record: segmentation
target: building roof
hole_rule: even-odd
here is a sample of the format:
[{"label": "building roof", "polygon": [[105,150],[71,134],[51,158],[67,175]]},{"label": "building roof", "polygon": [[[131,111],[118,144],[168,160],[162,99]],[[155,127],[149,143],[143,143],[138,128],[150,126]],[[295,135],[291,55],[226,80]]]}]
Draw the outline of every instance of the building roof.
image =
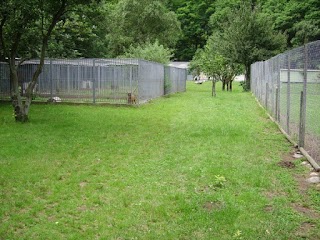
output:
[{"label": "building roof", "polygon": [[170,66],[179,68],[188,69],[189,65],[189,62],[172,62],[168,65]]}]

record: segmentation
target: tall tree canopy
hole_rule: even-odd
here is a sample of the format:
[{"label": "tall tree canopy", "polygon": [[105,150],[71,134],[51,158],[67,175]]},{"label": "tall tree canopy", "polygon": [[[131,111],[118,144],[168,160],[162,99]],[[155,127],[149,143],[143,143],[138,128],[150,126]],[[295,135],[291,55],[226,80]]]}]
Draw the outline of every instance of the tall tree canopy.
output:
[{"label": "tall tree canopy", "polygon": [[245,88],[250,91],[250,65],[257,61],[264,60],[284,50],[286,39],[284,35],[273,30],[271,23],[267,17],[262,18],[259,8],[249,3],[242,3],[239,8],[234,8],[227,16],[226,21],[219,24],[221,25],[220,30],[221,34],[220,43],[220,53],[231,62],[237,63],[243,65],[245,68],[246,82]]},{"label": "tall tree canopy", "polygon": [[107,47],[105,35],[107,30],[106,26],[108,6],[105,1],[100,1],[102,2],[84,5],[69,13],[68,17],[63,17],[62,21],[59,22],[53,31],[48,48],[48,57],[65,58],[85,57],[89,58],[96,57],[107,57]]},{"label": "tall tree canopy", "polygon": [[166,47],[173,48],[179,38],[181,32],[180,28],[180,24],[175,13],[173,11],[169,11],[165,4],[165,1],[161,0],[120,0],[117,4],[113,5],[108,17],[107,27],[108,26],[107,40],[109,53],[113,56],[117,56],[123,54],[131,45],[135,46],[149,42],[153,42],[157,41]]},{"label": "tall tree canopy", "polygon": [[267,0],[265,1],[261,1],[262,13],[266,16],[271,17],[273,24],[274,29],[282,32],[287,34],[287,44],[289,48],[292,47],[300,46],[307,42],[315,41],[320,39],[320,0],[303,0],[305,1],[297,0]]},{"label": "tall tree canopy", "polygon": [[202,48],[205,44],[207,39],[211,32],[209,25],[209,19],[211,15],[214,11],[213,7],[214,1],[212,0],[202,0],[198,1],[186,0],[168,0],[168,6],[174,11],[175,11],[181,24],[182,32],[182,36],[177,44],[175,53],[175,57],[180,60],[191,60],[193,56],[198,48]]},{"label": "tall tree canopy", "polygon": [[175,57],[180,60],[190,60],[196,51],[197,48],[201,48],[205,45],[206,41],[213,31],[223,30],[224,26],[219,23],[228,21],[229,14],[235,9],[239,9],[242,3],[250,5],[252,10],[258,6],[260,10],[258,14],[260,18],[267,18],[272,30],[279,31],[287,36],[287,48],[298,46],[308,42],[320,39],[320,0],[307,0],[303,1],[297,0],[213,0],[186,1],[180,0],[168,0],[167,6],[176,12],[181,23],[183,33],[182,37],[178,42],[175,53]]}]

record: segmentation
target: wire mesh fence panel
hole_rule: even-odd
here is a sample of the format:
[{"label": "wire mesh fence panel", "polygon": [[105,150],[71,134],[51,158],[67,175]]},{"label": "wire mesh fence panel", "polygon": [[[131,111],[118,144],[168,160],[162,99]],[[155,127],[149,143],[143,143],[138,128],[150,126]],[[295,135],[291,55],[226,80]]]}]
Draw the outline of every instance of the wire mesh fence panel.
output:
[{"label": "wire mesh fence panel", "polygon": [[320,164],[320,69],[320,41],[316,41],[305,46],[297,48],[276,56],[266,61],[252,64],[251,69],[251,81],[252,91],[260,102],[279,123],[289,136],[302,147]]},{"label": "wire mesh fence panel", "polygon": [[164,95],[164,66],[161,64],[159,64],[142,60],[139,60],[139,91],[138,95],[139,101],[140,102],[142,103],[148,100],[159,97]]},{"label": "wire mesh fence panel", "polygon": [[304,58],[304,54],[303,47],[295,49],[290,52],[290,62],[291,66],[290,75],[290,116],[289,133],[291,137],[294,141],[299,141],[299,128],[301,107],[300,104],[301,91],[303,91],[303,78]]},{"label": "wire mesh fence panel", "polygon": [[306,45],[306,57],[307,67],[306,78],[307,82],[306,91],[306,107],[305,140],[305,148],[311,156],[319,162],[320,162],[320,40],[319,42]]},{"label": "wire mesh fence panel", "polygon": [[[58,99],[62,102],[91,103],[132,104],[143,103],[151,99],[159,97],[164,95],[166,86],[165,75],[167,75],[171,94],[180,91],[185,91],[187,74],[185,69],[181,69],[173,67],[165,67],[162,64],[136,59],[47,59],[44,62],[42,71],[38,78],[36,86],[33,93],[33,100],[44,102],[53,99]],[[34,73],[40,64],[40,60],[30,60],[22,63],[18,69],[18,78],[22,96],[25,96],[26,90],[33,77]],[[0,98],[5,99],[10,97],[10,82],[8,66],[6,63],[0,63]]]},{"label": "wire mesh fence panel", "polygon": [[0,99],[9,99],[10,97],[10,78],[9,67],[7,63],[0,62]]},{"label": "wire mesh fence panel", "polygon": [[95,62],[95,72],[94,76],[95,82],[95,96],[96,102],[106,102],[120,104],[125,104],[129,103],[128,100],[129,93],[132,97],[138,95],[138,61],[131,59],[111,59],[107,60],[103,59],[100,59]]},{"label": "wire mesh fence panel", "polygon": [[290,88],[291,84],[290,79],[290,67],[288,55],[284,54],[281,56],[279,64],[280,64],[280,80],[279,84],[280,88],[279,95],[280,100],[279,113],[279,122],[283,129],[285,129],[287,133],[289,133],[290,111]]},{"label": "wire mesh fence panel", "polygon": [[188,77],[188,70],[186,69],[182,69],[180,72],[179,81],[178,88],[178,92],[185,92],[186,90],[186,81]]},{"label": "wire mesh fence panel", "polygon": [[182,92],[186,91],[186,87],[187,71],[188,70],[184,69],[173,67],[165,66],[165,77],[164,88],[165,94],[175,93],[178,92]]}]

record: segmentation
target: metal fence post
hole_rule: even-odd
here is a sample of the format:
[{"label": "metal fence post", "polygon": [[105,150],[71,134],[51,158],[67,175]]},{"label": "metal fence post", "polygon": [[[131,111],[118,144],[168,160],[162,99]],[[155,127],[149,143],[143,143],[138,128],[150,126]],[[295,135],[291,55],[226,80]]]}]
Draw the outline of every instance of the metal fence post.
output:
[{"label": "metal fence post", "polygon": [[[264,61],[262,62],[263,70],[263,74],[261,78],[261,74],[259,74],[260,76],[260,90],[257,91],[260,91],[260,100],[262,103],[263,97],[263,87],[262,83],[265,81],[267,81],[266,74],[266,61]],[[265,106],[267,106],[267,99],[266,102]]]},{"label": "metal fence post", "polygon": [[307,85],[307,72],[308,58],[307,47],[308,46],[304,45],[304,65],[303,84],[303,91],[301,92],[300,107],[300,115],[299,134],[299,147],[304,147],[305,140],[305,136],[306,118],[306,105]]},{"label": "metal fence post", "polygon": [[95,105],[96,101],[96,90],[95,92],[96,85],[96,81],[95,77],[96,79],[95,72],[95,59],[91,60],[93,61],[92,73],[93,81],[93,87],[92,85],[93,91],[93,102]]},{"label": "metal fence post", "polygon": [[287,111],[286,122],[287,134],[290,135],[290,119],[291,99],[290,95],[291,87],[291,72],[290,74],[291,69],[291,65],[290,52],[288,52],[287,58],[288,66],[288,70],[287,75],[288,79],[287,84]]},{"label": "metal fence post", "polygon": [[53,78],[52,63],[52,59],[50,59],[49,71],[50,85],[50,97],[52,100],[53,96]]},{"label": "metal fence post", "polygon": [[77,90],[79,91],[81,89],[81,85],[82,83],[80,81],[80,64],[78,60],[77,69],[77,82],[78,86]]},{"label": "metal fence post", "polygon": [[276,96],[275,111],[275,118],[279,123],[280,121],[280,56],[277,57],[276,68],[277,74],[276,85],[275,92]]},{"label": "metal fence post", "polygon": [[275,91],[276,97],[275,95],[276,100],[275,107],[275,118],[278,123],[279,121],[279,90],[278,86],[276,86]]}]

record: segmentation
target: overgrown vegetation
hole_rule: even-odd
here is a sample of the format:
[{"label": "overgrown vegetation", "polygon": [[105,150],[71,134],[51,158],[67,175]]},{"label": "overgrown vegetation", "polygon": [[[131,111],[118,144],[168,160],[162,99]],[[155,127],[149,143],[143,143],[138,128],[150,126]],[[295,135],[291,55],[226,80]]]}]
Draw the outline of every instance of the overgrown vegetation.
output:
[{"label": "overgrown vegetation", "polygon": [[156,100],[139,108],[53,105],[35,105],[32,109],[32,121],[26,124],[12,122],[11,107],[6,104],[0,104],[0,206],[0,239],[209,239],[319,239],[319,191],[305,188],[302,193],[294,177],[307,172],[296,159],[295,169],[281,168],[277,163],[291,151],[291,146],[249,94],[244,92],[236,84],[232,94],[218,90],[218,97],[214,99],[209,96],[211,84],[207,82],[200,85],[188,82],[188,91]]}]

